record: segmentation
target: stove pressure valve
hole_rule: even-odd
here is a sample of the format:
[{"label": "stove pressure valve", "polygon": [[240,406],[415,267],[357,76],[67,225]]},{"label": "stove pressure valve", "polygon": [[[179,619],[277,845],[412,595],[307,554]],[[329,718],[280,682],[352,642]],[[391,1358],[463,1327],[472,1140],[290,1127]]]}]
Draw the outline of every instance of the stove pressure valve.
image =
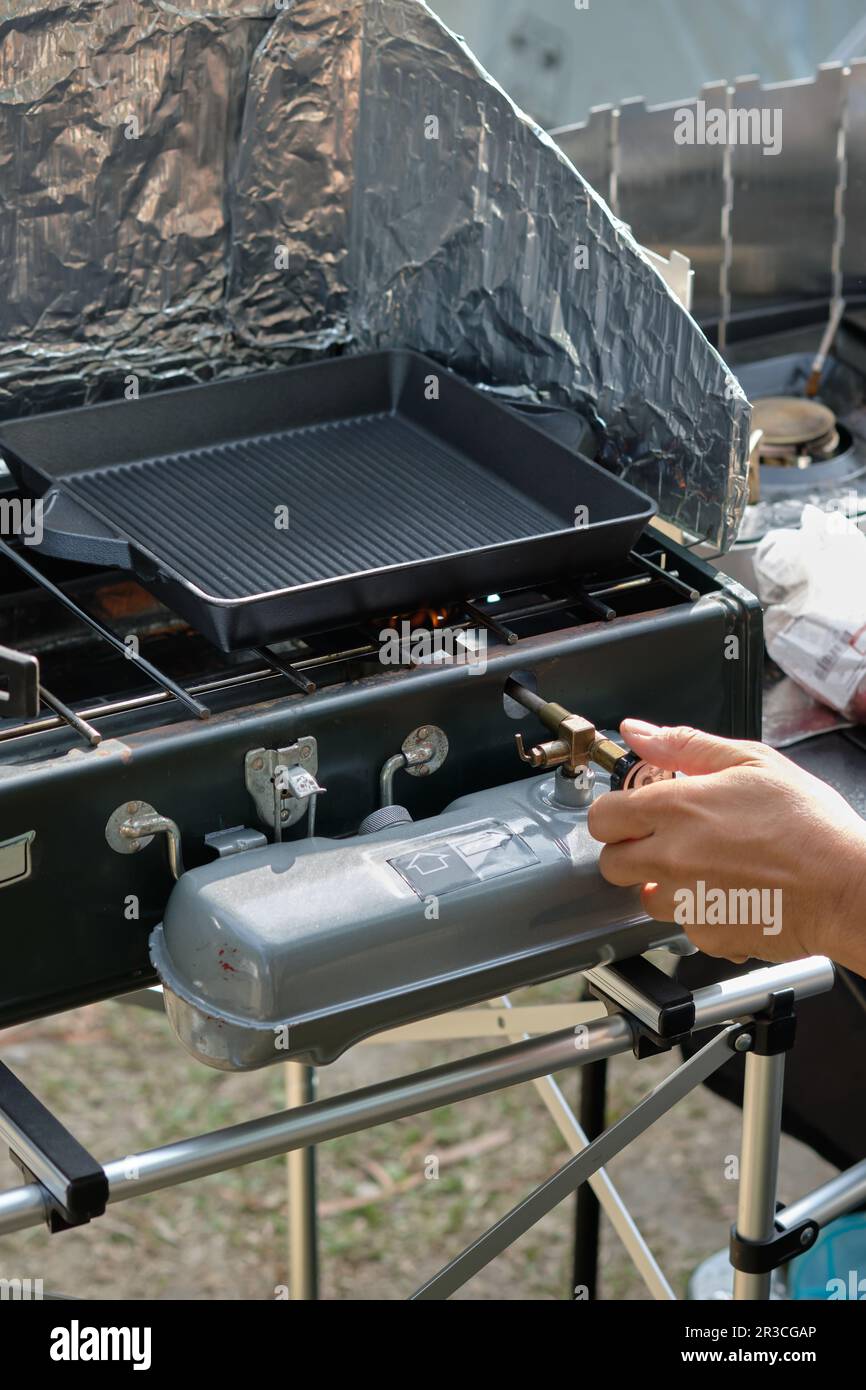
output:
[{"label": "stove pressure valve", "polygon": [[548,701],[510,677],[506,684],[506,694],[539,718],[555,737],[526,749],[521,733],[516,735],[516,745],[520,759],[534,768],[545,770],[557,768],[564,778],[579,780],[585,777],[593,763],[609,774],[611,791],[636,789],[656,781],[673,779],[675,774],[649,764],[635,753],[602,736],[589,721],[554,702]]}]

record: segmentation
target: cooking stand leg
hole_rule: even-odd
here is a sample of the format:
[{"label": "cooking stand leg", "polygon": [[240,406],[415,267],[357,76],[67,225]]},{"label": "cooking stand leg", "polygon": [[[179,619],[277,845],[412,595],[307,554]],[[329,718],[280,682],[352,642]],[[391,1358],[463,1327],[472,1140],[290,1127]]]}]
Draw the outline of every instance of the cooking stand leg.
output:
[{"label": "cooking stand leg", "polygon": [[[754,1241],[769,1241],[775,1234],[777,1177],[780,1143],[785,1053],[767,1056],[751,1054],[746,1055],[738,1204],[736,1229],[739,1237]],[[734,1269],[734,1298],[738,1300],[768,1300],[773,1272],[752,1273]]]},{"label": "cooking stand leg", "polygon": [[[107,1163],[101,1170],[108,1184],[108,1202],[118,1202],[316,1144],[530,1081],[543,1081],[545,1100],[576,1156],[422,1288],[416,1298],[445,1298],[584,1182],[599,1177],[606,1163],[728,1059],[730,1047],[757,1060],[749,1069],[741,1173],[741,1220],[744,1227],[772,1206],[768,1188],[775,1183],[783,1071],[778,1059],[794,1042],[794,1003],[831,989],[835,973],[828,959],[817,957],[758,969],[694,992],[691,1031],[698,1033],[721,1026],[721,1032],[638,1103],[636,1107],[589,1144],[552,1078],[558,1071],[630,1052],[641,1057],[653,1040],[641,1018],[616,1011],[581,1024],[586,1042],[577,1050],[574,1026],[312,1104],[295,1105],[297,1082],[286,1073],[287,1096],[292,1109]],[[745,1275],[760,1276],[814,1245],[821,1226],[861,1203],[866,1193],[866,1160],[776,1215],[774,1237],[754,1237],[736,1229],[732,1235],[732,1264]],[[38,1176],[23,1186],[0,1193],[0,1234],[9,1235],[45,1221],[47,1185]],[[643,1277],[657,1297],[673,1297],[608,1181],[601,1188],[617,1200],[604,1208],[631,1253],[643,1256]],[[315,1287],[315,1221],[310,1219],[314,1183],[306,1182],[307,1200],[295,1232],[304,1228],[303,1212],[314,1240],[306,1245],[307,1285]],[[313,1073],[296,1064],[307,1098],[313,1094]],[[143,990],[120,1001],[150,1005],[154,992]],[[635,1000],[644,1015],[653,1000]],[[301,1296],[305,1277],[300,1274],[294,1296]]]},{"label": "cooking stand leg", "polygon": [[[600,1228],[600,1202],[587,1181],[579,1187],[576,1194],[572,1289],[581,1291],[581,1298],[596,1299]],[[607,1060],[588,1063],[582,1070],[579,1113],[580,1124],[589,1141],[595,1140],[603,1131],[605,1126],[607,1083]]]},{"label": "cooking stand leg", "polygon": [[771,992],[766,1007],[757,1012],[735,1043],[736,1050],[746,1052],[737,1221],[731,1233],[730,1257],[734,1270],[734,1298],[738,1300],[765,1300],[770,1297],[772,1272],[813,1245],[821,1228],[811,1215],[801,1212],[795,1219],[777,1211],[776,1196],[782,1121],[785,1054],[793,1047],[796,1032],[795,989],[784,988]]},{"label": "cooking stand leg", "polygon": [[412,1295],[412,1301],[432,1301],[448,1298],[581,1185],[594,1173],[666,1113],[727,1060],[732,1042],[739,1031],[738,1024],[723,1028],[697,1052],[668,1076],[625,1115],[543,1183]]},{"label": "cooking stand leg", "polygon": [[[316,1151],[314,1146],[290,1151],[287,1156],[289,1272],[289,1293],[292,1301],[315,1301],[319,1298],[317,1209],[316,1202]],[[316,1082],[314,1067],[288,1061],[285,1065],[285,1087],[287,1107],[293,1109],[310,1104],[315,1100]]]},{"label": "cooking stand leg", "polygon": [[[604,1168],[600,1169],[587,1180],[586,1186],[592,1190],[598,1210],[604,1210],[614,1232],[622,1242],[635,1268],[643,1279],[653,1298],[670,1299],[676,1297],[663,1273]],[[594,1136],[586,1134],[582,1121],[578,1121],[559,1086],[551,1075],[534,1079],[532,1083],[573,1155],[580,1153]],[[465,1012],[449,1016],[455,1022],[454,1036],[460,1036],[460,1021],[465,1018]],[[508,995],[500,997],[500,1006],[513,1015],[514,1007]],[[597,1067],[600,1063],[590,1061],[585,1064],[585,1069]],[[604,1128],[604,1097],[599,1132]],[[576,1298],[577,1280],[568,1295]],[[514,1036],[529,1041],[529,1035],[523,1032]],[[606,1071],[602,1094],[606,1095]]]}]

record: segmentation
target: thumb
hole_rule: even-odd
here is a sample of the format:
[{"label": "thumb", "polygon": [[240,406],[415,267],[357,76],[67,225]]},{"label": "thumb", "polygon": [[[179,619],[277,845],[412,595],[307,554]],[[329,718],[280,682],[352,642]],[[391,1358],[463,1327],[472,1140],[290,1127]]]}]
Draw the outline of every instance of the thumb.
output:
[{"label": "thumb", "polygon": [[632,749],[649,763],[668,771],[681,771],[690,775],[718,772],[731,767],[759,762],[763,750],[760,744],[724,739],[686,726],[660,727],[638,720],[626,719],[621,726],[621,732]]}]

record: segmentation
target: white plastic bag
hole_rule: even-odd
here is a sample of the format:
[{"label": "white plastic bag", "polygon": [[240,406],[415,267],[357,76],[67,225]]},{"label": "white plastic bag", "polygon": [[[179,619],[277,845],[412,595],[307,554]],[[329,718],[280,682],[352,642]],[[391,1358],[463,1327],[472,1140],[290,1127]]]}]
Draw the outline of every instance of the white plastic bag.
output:
[{"label": "white plastic bag", "polygon": [[842,512],[822,511],[810,504],[804,508],[800,530],[771,530],[759,545],[755,560],[758,591],[765,608],[765,634],[769,654],[783,671],[816,698],[856,722],[866,722],[866,536]]}]

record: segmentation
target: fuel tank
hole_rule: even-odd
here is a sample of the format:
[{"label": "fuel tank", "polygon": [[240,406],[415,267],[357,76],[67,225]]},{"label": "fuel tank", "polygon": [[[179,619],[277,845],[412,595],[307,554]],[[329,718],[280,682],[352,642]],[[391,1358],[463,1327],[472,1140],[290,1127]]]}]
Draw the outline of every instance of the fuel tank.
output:
[{"label": "fuel tank", "polygon": [[247,1070],[290,1059],[327,1064],[363,1037],[413,1020],[486,1000],[519,985],[531,984],[634,955],[681,937],[677,927],[653,922],[643,913],[638,890],[609,886],[598,870],[599,845],[586,830],[588,803],[608,787],[603,774],[582,793],[585,805],[563,805],[561,783],[550,774],[463,796],[436,816],[342,839],[309,838],[248,851],[183,874],[171,893],[163,920],[150,937],[151,958],[164,987],[167,1014],[180,1041],[203,1063],[226,1070]]}]

